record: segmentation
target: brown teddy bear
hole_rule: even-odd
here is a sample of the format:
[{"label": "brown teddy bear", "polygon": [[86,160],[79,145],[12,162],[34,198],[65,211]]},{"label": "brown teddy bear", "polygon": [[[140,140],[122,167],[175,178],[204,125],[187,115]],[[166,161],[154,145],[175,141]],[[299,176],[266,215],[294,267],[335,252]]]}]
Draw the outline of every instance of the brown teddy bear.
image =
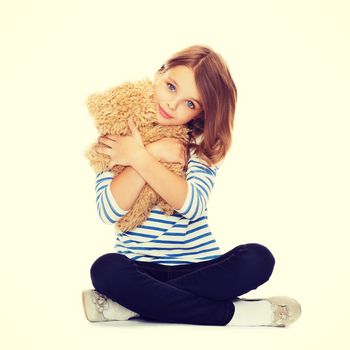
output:
[{"label": "brown teddy bear", "polygon": [[[96,127],[100,135],[110,134],[112,135],[123,136],[132,135],[128,125],[128,118],[132,117],[137,128],[142,138],[144,146],[165,137],[177,138],[186,146],[189,141],[189,134],[190,129],[185,125],[173,125],[167,126],[159,124],[156,119],[156,107],[154,101],[154,97],[151,79],[146,78],[141,80],[133,82],[125,82],[118,86],[108,89],[102,93],[96,93],[89,96],[86,101],[89,112],[94,119]],[[122,232],[128,231],[141,224],[146,220],[152,208],[157,205],[168,215],[174,214],[174,209],[146,183],[144,187],[128,213],[121,218],[116,224],[116,228],[119,228]],[[126,167],[122,165],[116,165],[108,169],[109,160],[109,156],[104,154],[98,153],[95,148],[98,143],[98,141],[90,146],[84,153],[96,173],[107,170],[112,171],[116,176]],[[185,166],[179,163],[168,163],[160,161],[161,163],[176,174],[186,178],[187,163]]]}]

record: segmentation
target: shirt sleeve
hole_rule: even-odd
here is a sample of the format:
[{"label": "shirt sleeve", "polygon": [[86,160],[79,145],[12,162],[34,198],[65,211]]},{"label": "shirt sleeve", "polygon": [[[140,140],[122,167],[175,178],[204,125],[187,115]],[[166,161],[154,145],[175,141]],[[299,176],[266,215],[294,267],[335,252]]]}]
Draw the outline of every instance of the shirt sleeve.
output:
[{"label": "shirt sleeve", "polygon": [[110,225],[115,223],[124,215],[130,211],[128,210],[122,210],[116,202],[111,192],[110,185],[114,177],[114,173],[109,171],[105,171],[97,174],[96,177],[96,184],[95,188],[96,194],[96,201],[97,211],[100,218],[104,223]]},{"label": "shirt sleeve", "polygon": [[221,165],[222,161],[211,167],[194,154],[189,158],[188,167],[186,174],[186,179],[188,186],[187,195],[183,205],[177,212],[183,216],[191,220],[194,220],[201,217],[206,209],[210,194],[213,188],[215,179],[217,172]]}]

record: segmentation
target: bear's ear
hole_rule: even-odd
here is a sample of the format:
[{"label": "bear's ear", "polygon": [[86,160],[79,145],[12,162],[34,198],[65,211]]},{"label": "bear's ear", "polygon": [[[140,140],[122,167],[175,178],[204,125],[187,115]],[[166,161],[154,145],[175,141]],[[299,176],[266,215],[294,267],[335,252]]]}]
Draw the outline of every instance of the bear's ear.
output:
[{"label": "bear's ear", "polygon": [[87,97],[86,102],[87,107],[89,112],[94,119],[99,123],[101,122],[105,122],[111,118],[114,118],[116,114],[116,107],[113,103],[114,96],[113,95],[113,90],[102,93],[95,93]]},{"label": "bear's ear", "polygon": [[99,109],[98,107],[100,104],[102,99],[100,94],[94,93],[86,98],[86,103],[88,110],[92,116],[96,116],[96,113],[97,115]]}]

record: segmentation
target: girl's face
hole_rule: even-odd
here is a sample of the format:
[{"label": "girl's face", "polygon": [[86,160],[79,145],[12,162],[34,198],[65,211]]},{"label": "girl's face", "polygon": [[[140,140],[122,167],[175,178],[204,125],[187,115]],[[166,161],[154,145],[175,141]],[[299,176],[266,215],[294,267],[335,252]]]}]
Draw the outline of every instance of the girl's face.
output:
[{"label": "girl's face", "polygon": [[[203,110],[201,104],[201,100],[196,86],[192,69],[182,65],[167,70],[166,72],[157,72],[154,79],[153,85],[154,97],[154,101],[156,105],[156,109],[157,121],[162,125],[182,125],[197,117]],[[170,118],[166,118],[164,115],[170,115]]]}]

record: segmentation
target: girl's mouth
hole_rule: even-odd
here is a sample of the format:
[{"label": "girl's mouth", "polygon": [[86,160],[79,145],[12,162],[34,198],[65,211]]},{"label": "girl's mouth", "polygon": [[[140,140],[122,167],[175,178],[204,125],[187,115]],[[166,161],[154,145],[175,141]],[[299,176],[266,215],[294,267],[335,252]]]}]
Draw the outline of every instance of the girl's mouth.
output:
[{"label": "girl's mouth", "polygon": [[162,116],[167,119],[169,119],[174,118],[168,114],[162,109],[160,105],[159,106],[159,111]]}]

